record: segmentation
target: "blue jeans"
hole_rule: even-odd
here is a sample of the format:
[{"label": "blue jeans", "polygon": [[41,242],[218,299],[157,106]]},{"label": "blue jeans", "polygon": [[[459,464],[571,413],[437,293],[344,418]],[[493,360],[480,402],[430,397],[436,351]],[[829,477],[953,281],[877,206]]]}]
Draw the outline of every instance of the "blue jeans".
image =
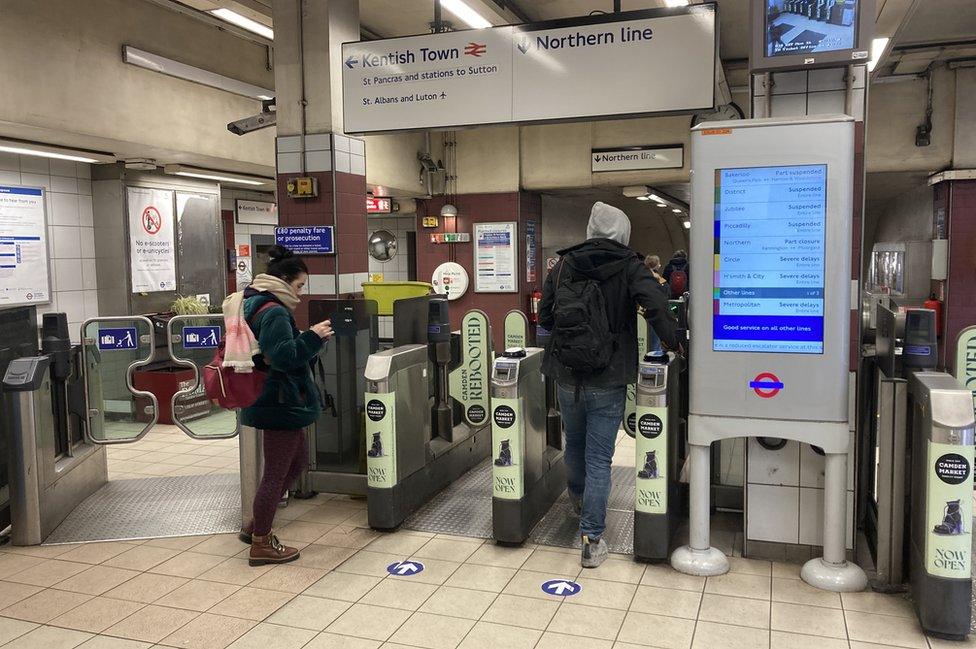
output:
[{"label": "blue jeans", "polygon": [[663,351],[662,343],[660,338],[652,326],[648,325],[648,352],[659,352]]},{"label": "blue jeans", "polygon": [[594,539],[601,537],[606,527],[606,511],[611,485],[611,467],[617,434],[623,419],[626,402],[626,387],[610,388],[581,388],[577,402],[575,386],[559,384],[557,388],[560,411],[566,434],[566,444],[564,455],[568,477],[568,488],[571,497],[582,501],[582,513],[580,519],[580,533]]}]

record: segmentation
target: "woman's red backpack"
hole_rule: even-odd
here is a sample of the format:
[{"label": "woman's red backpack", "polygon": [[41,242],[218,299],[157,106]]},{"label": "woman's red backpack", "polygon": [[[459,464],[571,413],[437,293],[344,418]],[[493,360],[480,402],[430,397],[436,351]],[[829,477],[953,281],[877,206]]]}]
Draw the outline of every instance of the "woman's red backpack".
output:
[{"label": "woman's red backpack", "polygon": [[[209,364],[203,367],[203,380],[205,393],[208,399],[217,406],[227,409],[245,408],[254,404],[262,393],[267,376],[266,372],[253,368],[250,373],[236,373],[232,367],[224,367],[225,339],[222,339],[213,358]],[[267,301],[250,318],[256,318],[260,313],[277,305],[276,301]]]}]

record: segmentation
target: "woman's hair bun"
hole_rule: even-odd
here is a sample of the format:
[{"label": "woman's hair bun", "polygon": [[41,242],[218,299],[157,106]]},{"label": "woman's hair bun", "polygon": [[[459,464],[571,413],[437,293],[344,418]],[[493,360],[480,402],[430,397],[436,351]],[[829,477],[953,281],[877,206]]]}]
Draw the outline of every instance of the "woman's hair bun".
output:
[{"label": "woman's hair bun", "polygon": [[277,261],[286,259],[294,256],[293,252],[287,248],[277,245],[275,245],[268,249],[268,256],[271,261]]}]

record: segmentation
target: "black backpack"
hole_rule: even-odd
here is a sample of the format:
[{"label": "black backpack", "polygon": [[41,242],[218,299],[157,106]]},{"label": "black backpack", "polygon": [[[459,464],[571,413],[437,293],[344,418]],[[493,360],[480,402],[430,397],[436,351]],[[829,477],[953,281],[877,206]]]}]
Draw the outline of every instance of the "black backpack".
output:
[{"label": "black backpack", "polygon": [[574,277],[572,271],[565,281],[561,277],[566,260],[564,258],[557,273],[553,308],[554,322],[552,333],[552,352],[557,359],[578,378],[598,374],[609,366],[616,344],[615,336],[610,328],[604,296],[598,281],[585,277]]}]

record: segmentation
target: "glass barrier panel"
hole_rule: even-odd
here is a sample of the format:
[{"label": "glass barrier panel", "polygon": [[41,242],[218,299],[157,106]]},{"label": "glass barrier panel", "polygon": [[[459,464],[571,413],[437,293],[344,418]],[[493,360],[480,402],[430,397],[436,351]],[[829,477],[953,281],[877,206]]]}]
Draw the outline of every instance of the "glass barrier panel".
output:
[{"label": "glass barrier panel", "polygon": [[152,323],[143,316],[128,316],[96,319],[85,322],[82,327],[82,353],[85,375],[85,389],[88,412],[88,435],[91,442],[98,444],[112,444],[136,441],[145,435],[158,420],[158,404],[145,368],[153,359],[155,348]]},{"label": "glass barrier panel", "polygon": [[180,375],[177,392],[173,395],[172,408],[174,423],[189,436],[198,439],[224,439],[236,437],[240,431],[237,410],[226,410],[214,404],[206,397],[203,381],[203,367],[211,362],[223,337],[223,318],[221,314],[200,315],[176,316],[169,321],[169,350],[171,358],[186,370]]}]

